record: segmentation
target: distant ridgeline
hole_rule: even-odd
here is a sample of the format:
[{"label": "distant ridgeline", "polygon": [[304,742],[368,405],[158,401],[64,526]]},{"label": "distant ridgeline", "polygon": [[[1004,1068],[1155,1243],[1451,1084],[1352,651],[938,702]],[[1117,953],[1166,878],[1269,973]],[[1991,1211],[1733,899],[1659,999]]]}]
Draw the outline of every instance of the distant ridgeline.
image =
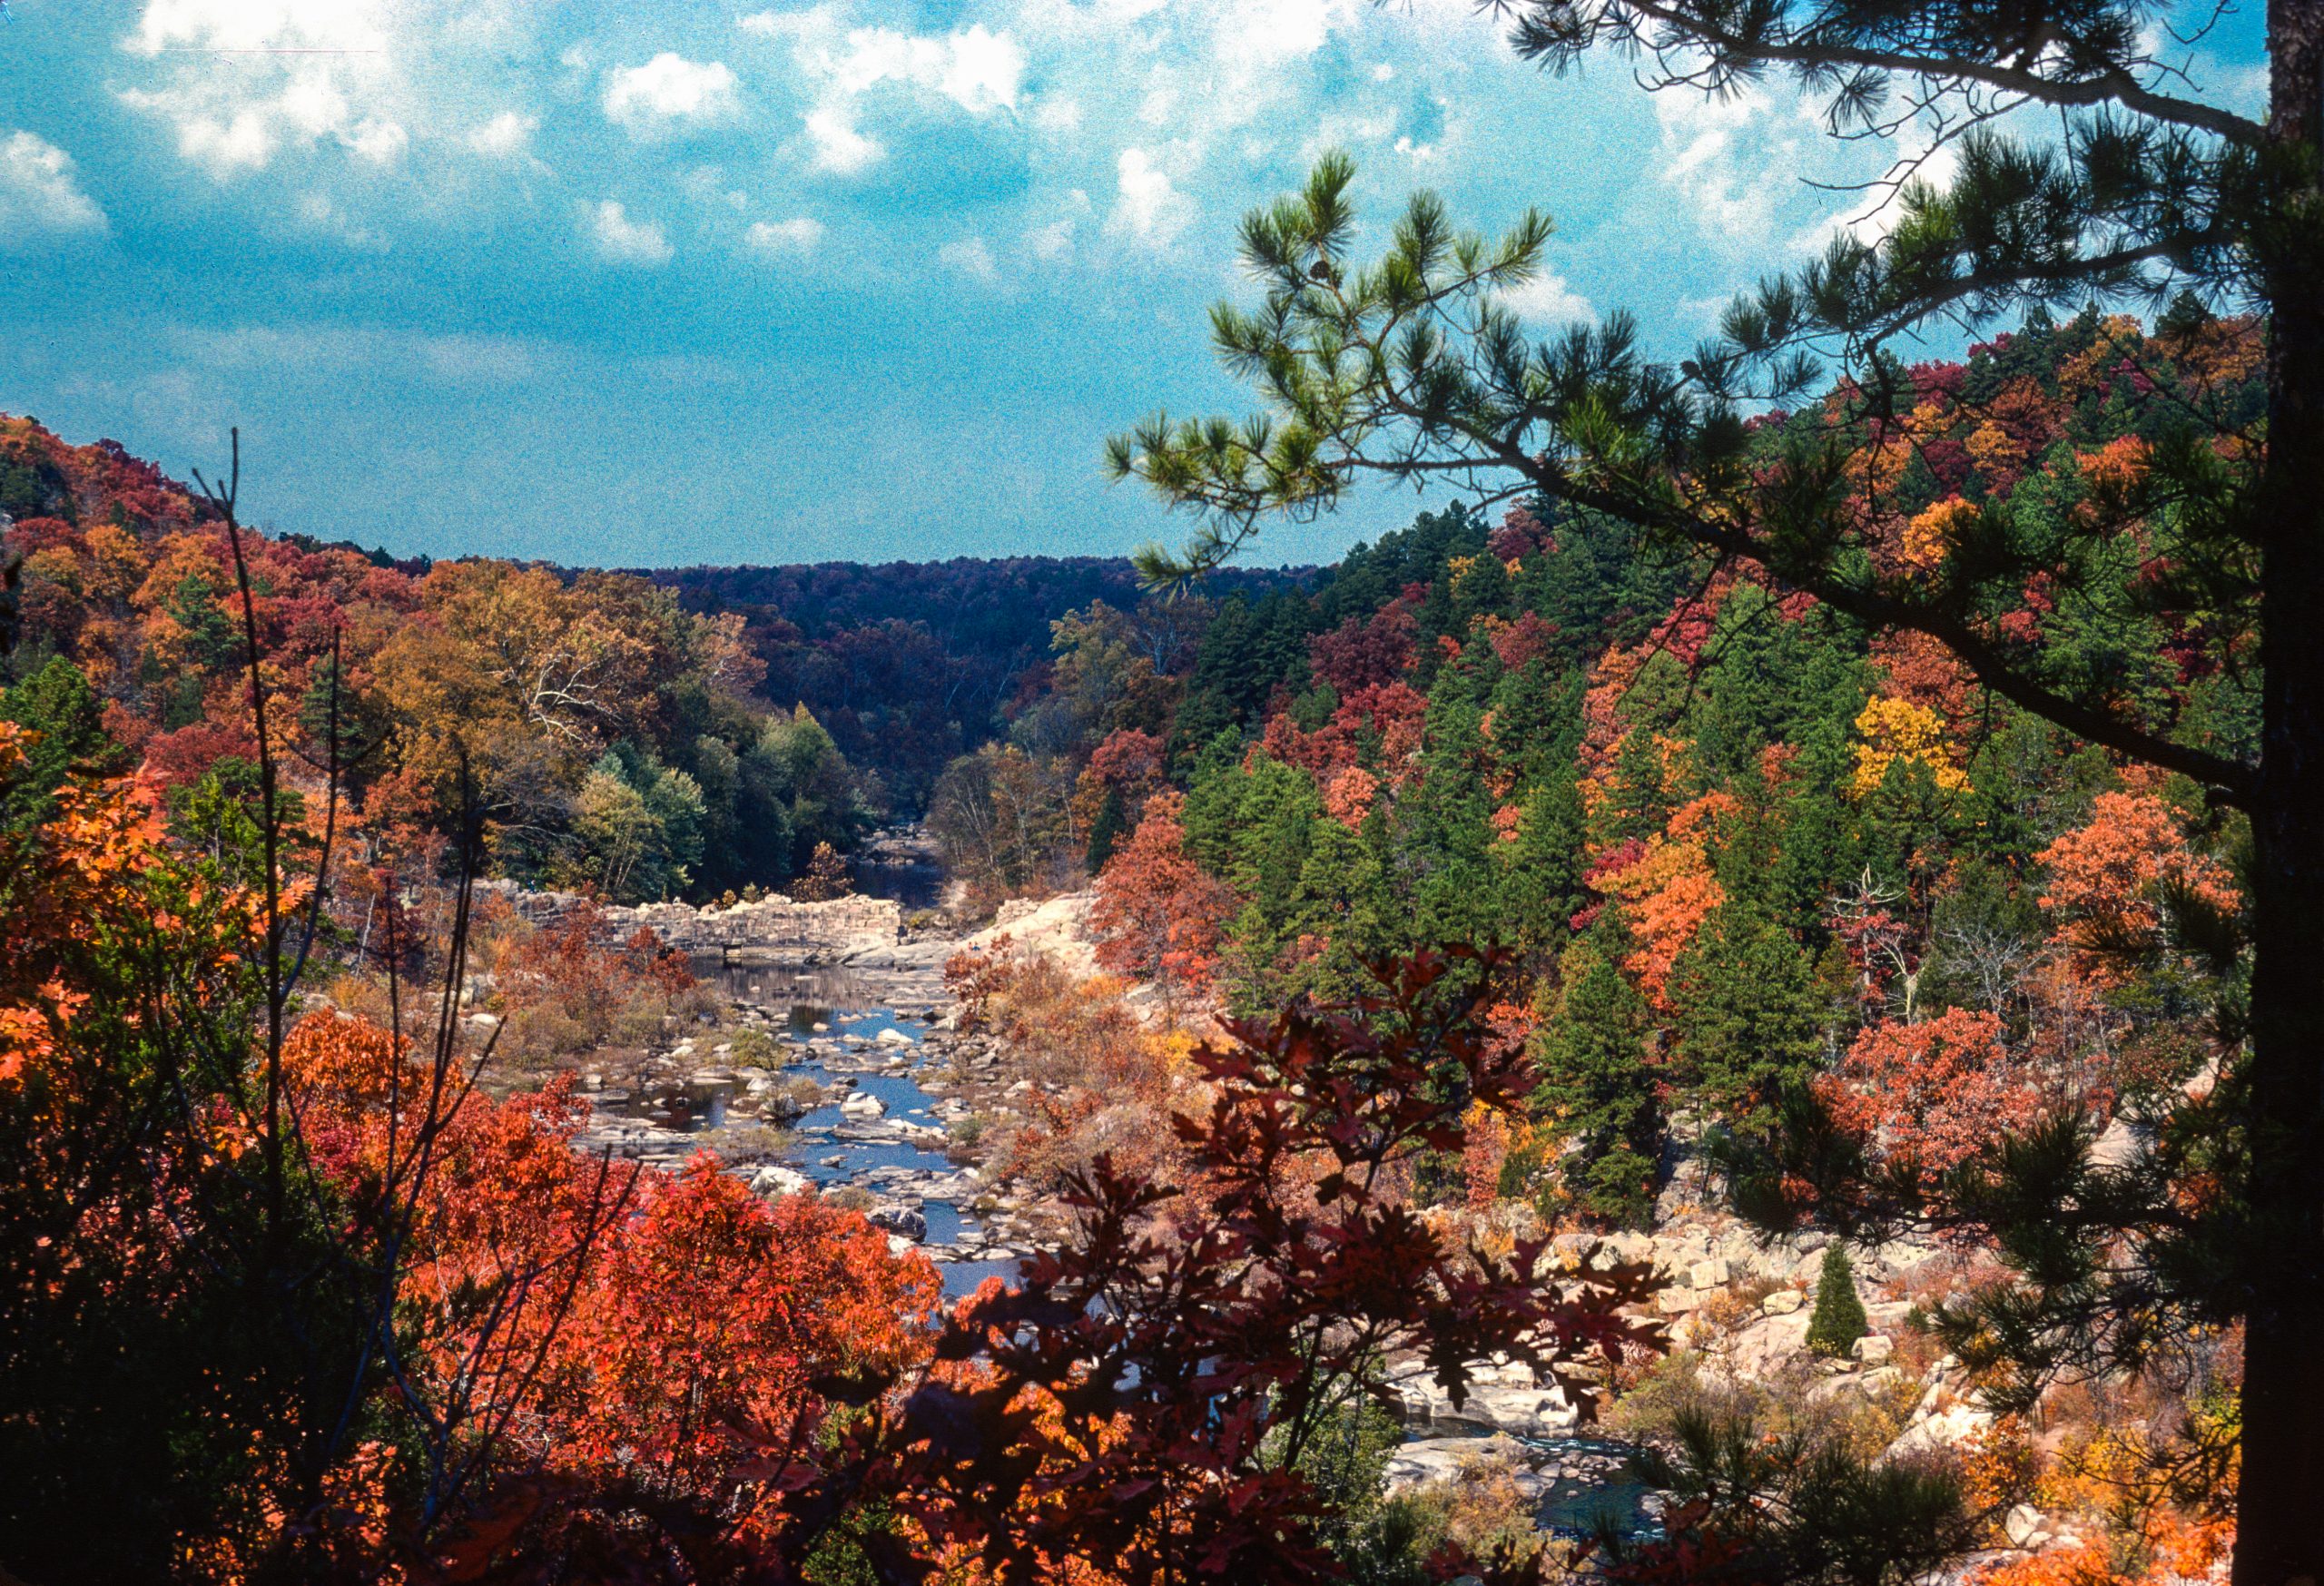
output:
[{"label": "distant ridgeline", "polygon": [[[459,827],[464,774],[484,824],[487,870],[531,890],[590,892],[616,905],[783,888],[825,844],[845,856],[882,823],[920,814],[948,764],[1004,736],[1046,753],[1080,730],[1052,704],[1059,668],[1112,688],[1125,656],[1156,677],[1184,665],[1211,602],[1144,602],[1127,560],[1044,557],[622,573],[473,558],[405,557],[326,532],[244,535],[273,721],[297,729],[292,781],[319,794],[336,693],[343,792],[362,839],[438,842]],[[72,446],[30,418],[0,415],[0,537],[22,580],[4,616],[19,642],[0,661],[7,714],[44,731],[57,765],[108,773],[144,768],[188,808],[251,797],[257,783],[244,682],[245,638],[232,556],[221,523],[198,494],[111,440]],[[1275,600],[1311,575],[1262,569],[1222,575],[1212,594]],[[265,458],[253,457],[250,498],[264,499]],[[1101,677],[1084,664],[1096,645],[1110,656]]]},{"label": "distant ridgeline", "polygon": [[[753,652],[767,664],[766,697],[805,704],[852,763],[877,773],[899,809],[924,810],[937,778],[951,759],[1008,733],[1019,705],[1046,689],[1055,659],[1053,624],[1100,603],[1118,613],[1135,612],[1145,596],[1127,558],[1014,557],[872,564],[849,562],[664,570],[640,574],[675,590],[689,611],[740,613],[746,620]],[[1240,595],[1252,601],[1315,583],[1316,569],[1252,568],[1222,570],[1206,590],[1216,600]]]}]

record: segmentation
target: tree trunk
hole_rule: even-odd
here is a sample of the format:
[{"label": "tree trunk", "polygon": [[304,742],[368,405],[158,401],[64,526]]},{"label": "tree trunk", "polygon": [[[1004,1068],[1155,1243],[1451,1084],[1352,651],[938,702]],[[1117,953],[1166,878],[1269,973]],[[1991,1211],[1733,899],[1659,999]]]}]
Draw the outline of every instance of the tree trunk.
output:
[{"label": "tree trunk", "polygon": [[2258,528],[2264,559],[2261,656],[2264,670],[2262,762],[2255,811],[2254,973],[2251,999],[2252,1285],[2247,1326],[2236,1586],[2315,1586],[2324,1580],[2324,228],[2314,163],[2324,126],[2324,0],[2270,0],[2271,107],[2267,209],[2257,249],[2270,300],[2270,429]]}]

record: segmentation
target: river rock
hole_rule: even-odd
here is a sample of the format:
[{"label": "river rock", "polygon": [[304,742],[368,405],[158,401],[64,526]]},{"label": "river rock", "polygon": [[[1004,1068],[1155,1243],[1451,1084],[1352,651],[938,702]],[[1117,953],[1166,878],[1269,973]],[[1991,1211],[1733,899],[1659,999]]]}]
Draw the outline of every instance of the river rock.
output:
[{"label": "river rock", "polygon": [[760,1195],[783,1196],[798,1194],[812,1187],[806,1176],[791,1167],[777,1164],[771,1164],[759,1168],[751,1178],[751,1188]]},{"label": "river rock", "polygon": [[915,1243],[924,1241],[928,1236],[928,1224],[924,1213],[918,1208],[897,1204],[876,1206],[868,1215],[869,1220],[875,1226],[901,1236]]},{"label": "river rock", "polygon": [[880,1030],[874,1038],[875,1044],[884,1047],[909,1049],[912,1043],[910,1037],[898,1029],[891,1028]]},{"label": "river rock", "polygon": [[876,1118],[883,1116],[886,1110],[884,1104],[875,1096],[861,1093],[851,1095],[840,1104],[840,1111],[846,1117],[859,1118]]},{"label": "river rock", "polygon": [[1464,1465],[1482,1459],[1503,1457],[1517,1464],[1512,1475],[1520,1492],[1528,1501],[1537,1498],[1549,1483],[1543,1476],[1523,1465],[1524,1450],[1512,1438],[1449,1437],[1415,1439],[1403,1443],[1390,1455],[1385,1473],[1386,1491],[1391,1493],[1429,1483],[1456,1480]]}]

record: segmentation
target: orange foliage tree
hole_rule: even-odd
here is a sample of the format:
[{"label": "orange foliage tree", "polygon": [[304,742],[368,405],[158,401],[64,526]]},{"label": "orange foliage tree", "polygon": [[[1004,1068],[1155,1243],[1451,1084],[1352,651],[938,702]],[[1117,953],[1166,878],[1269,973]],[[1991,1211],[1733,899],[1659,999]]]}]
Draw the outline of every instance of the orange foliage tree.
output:
[{"label": "orange foliage tree", "polygon": [[1099,874],[1090,927],[1099,938],[1098,960],[1108,968],[1134,972],[1162,984],[1196,990],[1207,988],[1216,966],[1224,924],[1236,904],[1232,892],[1205,872],[1186,853],[1181,794],[1167,791],[1151,795],[1137,830]]},{"label": "orange foliage tree", "polygon": [[1883,1021],[1859,1034],[1836,1073],[1818,1078],[1817,1088],[1837,1123],[1867,1138],[1890,1160],[1911,1160],[1930,1173],[1940,1172],[1972,1156],[1999,1134],[2025,1126],[2035,1116],[2037,1095],[2014,1069],[2002,1045],[2003,1027],[1994,1015],[1955,1009],[1920,1022]]}]

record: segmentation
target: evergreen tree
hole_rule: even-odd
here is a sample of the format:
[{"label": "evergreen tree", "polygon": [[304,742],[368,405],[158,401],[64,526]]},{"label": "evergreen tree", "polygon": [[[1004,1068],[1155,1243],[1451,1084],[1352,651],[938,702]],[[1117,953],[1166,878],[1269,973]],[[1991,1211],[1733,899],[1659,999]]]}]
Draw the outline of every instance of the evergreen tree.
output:
[{"label": "evergreen tree", "polygon": [[1787,1085],[1811,1075],[1827,1049],[1811,962],[1786,931],[1748,903],[1730,902],[1715,911],[1675,968],[1669,999],[1677,1010],[1678,1053],[1700,1098],[1739,1128],[1757,1130],[1773,1121],[1773,1103]]},{"label": "evergreen tree", "polygon": [[1565,1171],[1569,1193],[1588,1213],[1615,1224],[1642,1227],[1649,1221],[1661,1143],[1661,1125],[1645,1044],[1649,1022],[1647,1003],[1616,967],[1626,936],[1612,911],[1606,912],[1584,941],[1568,951],[1562,963],[1563,993],[1536,1048],[1537,1106],[1558,1118],[1575,1145]]},{"label": "evergreen tree", "polygon": [[0,789],[0,830],[25,832],[54,813],[56,791],[74,776],[94,777],[115,773],[127,757],[103,727],[103,709],[78,666],[58,655],[0,696],[0,717],[25,728],[34,736],[22,744],[24,758]]},{"label": "evergreen tree", "polygon": [[1665,831],[1671,803],[1664,786],[1664,763],[1652,730],[1635,725],[1625,736],[1615,755],[1612,785],[1608,797],[1593,815],[1599,844],[1610,847],[1629,840],[1643,840]]},{"label": "evergreen tree", "polygon": [[[1152,422],[1109,444],[1109,464],[1202,515],[1187,550],[1141,557],[1149,578],[1185,581],[1247,545],[1262,517],[1308,515],[1378,476],[1552,494],[1721,567],[1750,566],[1884,633],[1913,633],[1951,654],[1986,687],[2116,756],[2169,772],[2250,823],[2249,997],[2239,999],[2233,1082],[2187,1102],[2184,1135],[2217,1139],[2232,1166],[2205,1165],[2201,1212],[2160,1172],[2093,1216],[2072,1173],[2018,1181],[2004,1200],[2028,1225],[2009,1329],[2033,1377],[2145,1335],[2155,1314],[2240,1318],[2245,1332],[2235,1581],[2247,1586],[2324,1579],[2324,1534],[2312,1508],[2324,1485],[2324,1369],[2312,1345],[2324,1296],[2324,1007],[2313,970],[2324,953],[2324,15],[2316,0],[2276,0],[2266,9],[2267,104],[2255,112],[2163,54],[2150,7],[2123,0],[2041,9],[1913,0],[1772,0],[1750,7],[1514,0],[1504,8],[1518,53],[1561,71],[1604,54],[1659,63],[1651,87],[1720,94],[1781,70],[1819,100],[1834,135],[1919,140],[1941,127],[1956,159],[1900,187],[1894,222],[1738,294],[1713,336],[1675,369],[1649,358],[1628,315],[1567,336],[1529,337],[1503,306],[1508,287],[1539,270],[1551,226],[1531,211],[1495,246],[1471,245],[1435,194],[1417,194],[1378,264],[1351,257],[1353,162],[1323,158],[1302,192],[1250,215],[1242,234],[1256,305],[1215,310],[1210,327],[1225,358],[1258,387],[1272,424],[1205,416]],[[2017,514],[1986,478],[1971,483],[1962,524],[1924,576],[1883,571],[1884,539],[1907,511],[1887,478],[1864,477],[1855,448],[1874,430],[1890,449],[1917,394],[1894,348],[1938,325],[1989,325],[2064,303],[2163,301],[2183,291],[2198,302],[2169,317],[2188,355],[2219,327],[2206,304],[2234,303],[2264,326],[2264,419],[2163,397],[2149,469],[2161,513]],[[2197,665],[2260,676],[2256,732],[2221,744],[2197,741],[2078,643],[2123,602],[2194,640]],[[1755,429],[1745,415],[1815,389],[1840,360],[1845,394]],[[2146,396],[2144,378],[2093,391],[2099,410]],[[2057,113],[2004,123],[1988,113],[1999,97]],[[2164,1254],[2125,1268],[2103,1254],[2128,1241]],[[2014,626],[2037,583],[2045,591],[2031,640]],[[1348,350],[1393,345],[1410,356],[1349,362]]]},{"label": "evergreen tree", "polygon": [[1494,911],[1511,942],[1532,952],[1550,952],[1571,940],[1571,920],[1585,902],[1581,882],[1585,819],[1575,772],[1571,767],[1565,775],[1550,777],[1536,784],[1522,807],[1515,840],[1494,850],[1501,872]]},{"label": "evergreen tree", "polygon": [[1421,941],[1477,941],[1496,935],[1500,925],[1493,910],[1494,879],[1487,856],[1494,842],[1491,823],[1492,800],[1485,780],[1488,764],[1482,731],[1486,673],[1498,668],[1488,646],[1479,643],[1441,671],[1430,695],[1420,778],[1399,805],[1399,849],[1414,872],[1415,935]]},{"label": "evergreen tree", "polygon": [[1389,882],[1386,862],[1387,825],[1377,808],[1366,817],[1364,830],[1354,832],[1328,815],[1315,820],[1295,895],[1290,931],[1296,935],[1319,939],[1327,944],[1321,957],[1305,968],[1295,989],[1324,1000],[1341,1000],[1377,989],[1365,966],[1374,960],[1409,951],[1408,911],[1399,908]]},{"label": "evergreen tree", "polygon": [[1085,869],[1094,877],[1103,870],[1127,828],[1123,803],[1118,788],[1108,786],[1093,819],[1085,856]]},{"label": "evergreen tree", "polygon": [[1827,1246],[1823,1258],[1817,1294],[1807,1337],[1808,1347],[1818,1355],[1837,1358],[1846,1357],[1856,1341],[1869,1333],[1868,1319],[1854,1283],[1851,1265],[1842,1246],[1837,1242]]}]

